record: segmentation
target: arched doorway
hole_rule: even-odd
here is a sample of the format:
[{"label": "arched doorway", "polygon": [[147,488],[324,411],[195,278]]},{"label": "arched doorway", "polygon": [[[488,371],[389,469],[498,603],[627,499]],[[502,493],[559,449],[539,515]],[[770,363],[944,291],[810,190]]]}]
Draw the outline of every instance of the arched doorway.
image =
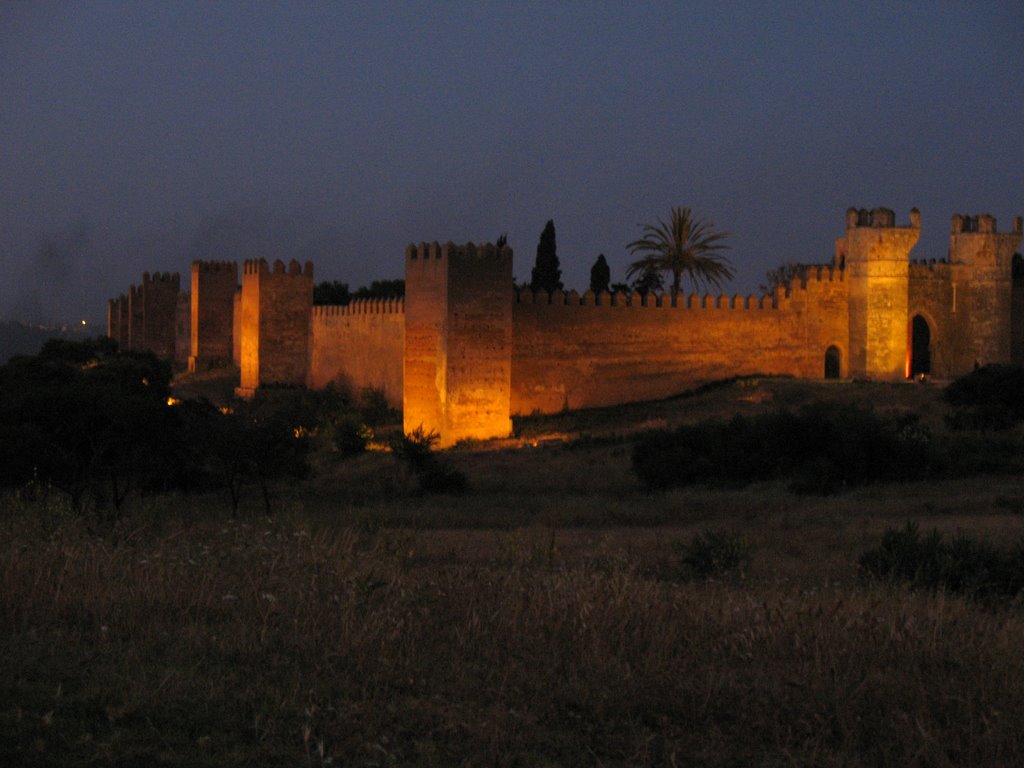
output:
[{"label": "arched doorway", "polygon": [[841,375],[841,351],[834,345],[828,347],[825,353],[824,366],[824,379],[839,379]]},{"label": "arched doorway", "polygon": [[920,315],[915,315],[912,320],[911,335],[911,358],[909,374],[913,377],[920,375],[930,375],[931,371],[930,350],[930,329],[927,321]]}]

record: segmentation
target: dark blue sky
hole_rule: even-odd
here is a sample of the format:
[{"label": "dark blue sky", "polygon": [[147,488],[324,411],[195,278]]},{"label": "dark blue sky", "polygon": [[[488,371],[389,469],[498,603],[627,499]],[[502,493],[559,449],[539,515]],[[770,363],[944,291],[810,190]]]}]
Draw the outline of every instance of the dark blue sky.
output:
[{"label": "dark blue sky", "polygon": [[672,205],[687,205],[728,232],[738,276],[730,291],[755,291],[768,268],[788,260],[826,261],[842,231],[846,206],[891,206],[903,224],[912,205],[922,210],[923,236],[914,257],[945,257],[951,213],[992,212],[1004,229],[1024,207],[1024,3],[884,3],[598,3],[246,3],[240,2],[2,3],[0,11],[0,318],[96,321],[105,318],[105,302],[147,271],[181,271],[184,277],[193,258],[312,258],[318,279],[340,279],[354,285],[402,275],[404,244],[422,240],[486,241],[508,232],[519,280],[528,279],[544,221],[554,218],[564,281],[583,290],[596,254],[606,253],[615,280],[621,280],[638,224],[667,216]]}]

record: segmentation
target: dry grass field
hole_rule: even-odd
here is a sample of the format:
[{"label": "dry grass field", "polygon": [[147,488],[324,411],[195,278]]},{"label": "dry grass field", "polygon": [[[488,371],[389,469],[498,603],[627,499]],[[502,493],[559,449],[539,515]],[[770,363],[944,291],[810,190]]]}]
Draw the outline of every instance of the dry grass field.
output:
[{"label": "dry grass field", "polygon": [[[780,482],[730,489],[643,490],[629,467],[634,432],[823,400],[872,405],[880,412],[913,412],[940,431],[946,409],[937,385],[820,384],[764,379],[735,382],[661,402],[520,420],[514,440],[458,447],[444,456],[470,479],[465,494],[417,495],[405,469],[383,452],[345,459],[319,454],[312,479],[276,489],[275,513],[268,518],[254,488],[234,520],[221,496],[142,498],[117,525],[98,531],[71,515],[58,495],[26,492],[5,498],[0,516],[0,765],[669,766],[1024,766],[1024,602],[989,603],[867,580],[857,561],[887,530],[907,523],[1007,543],[1024,535],[1024,478],[1008,474],[860,487],[831,497],[794,495]],[[732,532],[748,546],[749,561],[740,571],[696,579],[684,563],[687,544],[708,530]]]}]

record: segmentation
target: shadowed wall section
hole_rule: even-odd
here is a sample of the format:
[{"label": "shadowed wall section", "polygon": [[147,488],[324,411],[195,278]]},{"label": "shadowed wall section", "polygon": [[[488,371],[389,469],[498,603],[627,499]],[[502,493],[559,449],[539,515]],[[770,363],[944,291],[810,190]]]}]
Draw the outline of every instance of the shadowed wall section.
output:
[{"label": "shadowed wall section", "polygon": [[128,293],[108,302],[108,336],[116,340],[121,350],[148,351],[168,360],[176,360],[176,345],[177,309],[180,292],[180,277],[178,273],[156,273],[152,275],[143,273],[141,285],[131,285]]},{"label": "shadowed wall section", "polygon": [[[993,363],[1024,362],[1024,344],[1021,331],[1024,326],[1024,292],[1013,278],[1013,254],[1022,238],[1022,219],[1015,216],[1011,232],[999,233],[995,218],[988,215],[965,216],[957,214],[952,217],[948,260],[911,263],[909,268],[908,323],[917,315],[927,321],[931,341],[929,351],[931,374],[945,378],[953,378],[970,372],[975,366]],[[913,329],[908,325],[908,340]]]},{"label": "shadowed wall section", "polygon": [[403,354],[405,338],[405,310],[404,300],[359,300],[345,306],[313,306],[310,329],[310,361],[307,386],[317,390],[333,383],[354,393],[365,387],[381,388],[392,407],[402,408],[403,374]]},{"label": "shadowed wall section", "polygon": [[189,360],[189,370],[193,372],[205,370],[213,366],[225,364],[232,360],[233,348],[234,299],[238,281],[237,262],[217,261],[195,261],[192,265],[191,296],[191,348]]}]

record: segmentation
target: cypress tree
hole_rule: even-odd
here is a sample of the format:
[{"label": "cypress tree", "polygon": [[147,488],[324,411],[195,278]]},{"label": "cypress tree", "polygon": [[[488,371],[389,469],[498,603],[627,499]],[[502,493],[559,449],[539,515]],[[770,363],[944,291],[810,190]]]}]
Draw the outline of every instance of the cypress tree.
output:
[{"label": "cypress tree", "polygon": [[590,274],[590,290],[596,295],[603,291],[609,291],[610,277],[610,269],[604,255],[600,254],[592,268]]},{"label": "cypress tree", "polygon": [[553,220],[549,220],[542,231],[538,245],[535,265],[532,271],[530,287],[535,292],[542,290],[549,292],[562,289],[563,285],[560,279],[561,272],[556,251],[556,238]]}]

